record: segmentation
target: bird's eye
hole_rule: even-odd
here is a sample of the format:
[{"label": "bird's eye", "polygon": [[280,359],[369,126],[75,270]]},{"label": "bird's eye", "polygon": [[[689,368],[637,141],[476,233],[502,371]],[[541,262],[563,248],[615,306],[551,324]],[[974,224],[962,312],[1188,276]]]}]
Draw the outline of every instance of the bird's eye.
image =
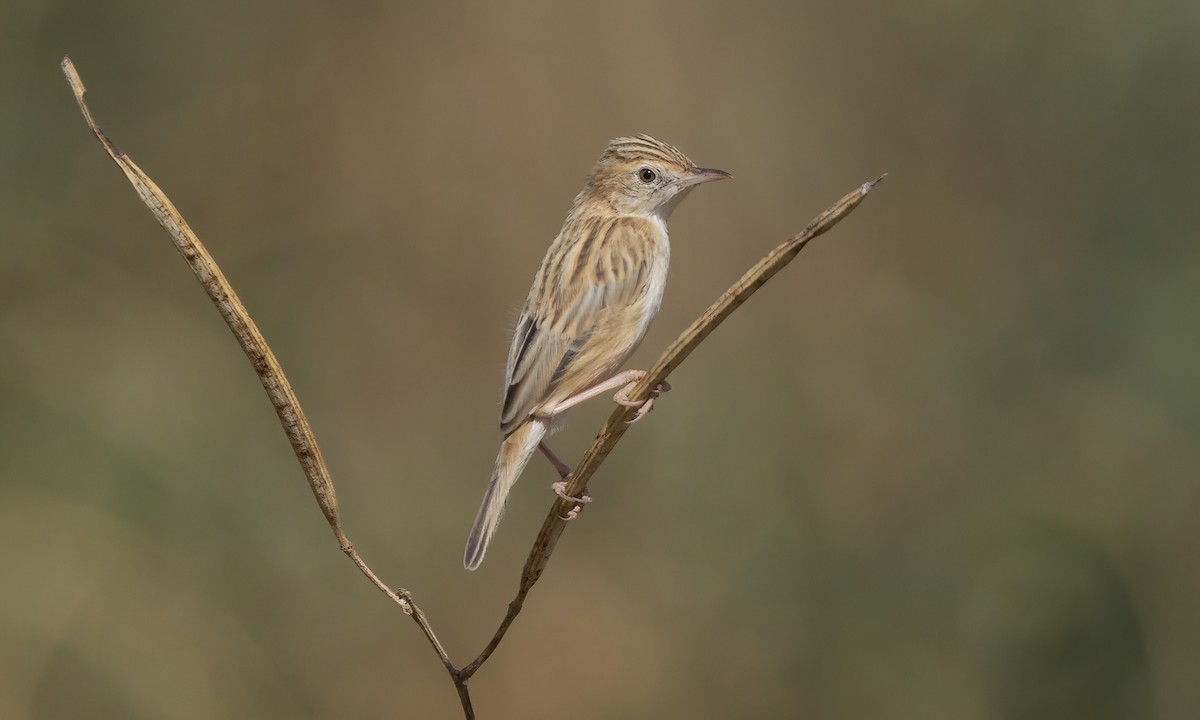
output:
[{"label": "bird's eye", "polygon": [[638,177],[645,183],[651,183],[655,181],[657,177],[656,173],[651,168],[643,168],[638,171]]}]

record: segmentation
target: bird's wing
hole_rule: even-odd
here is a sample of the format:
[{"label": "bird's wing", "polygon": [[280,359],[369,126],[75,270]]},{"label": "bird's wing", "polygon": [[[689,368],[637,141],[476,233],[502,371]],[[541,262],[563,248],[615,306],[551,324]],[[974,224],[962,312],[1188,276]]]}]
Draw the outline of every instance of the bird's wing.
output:
[{"label": "bird's wing", "polygon": [[608,309],[632,303],[646,288],[658,230],[649,220],[621,215],[590,224],[570,242],[555,241],[548,252],[516,326],[507,362],[505,391],[501,414],[501,429],[506,434],[522,422],[554,389],[574,358],[585,345]]}]

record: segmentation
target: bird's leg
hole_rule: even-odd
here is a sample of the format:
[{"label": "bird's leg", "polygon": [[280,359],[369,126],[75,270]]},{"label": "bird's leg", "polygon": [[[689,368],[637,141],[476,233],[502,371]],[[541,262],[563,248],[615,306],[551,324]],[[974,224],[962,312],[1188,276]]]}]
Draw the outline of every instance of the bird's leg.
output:
[{"label": "bird's leg", "polygon": [[567,495],[565,491],[567,483],[573,471],[570,467],[561,461],[544,441],[539,444],[539,449],[554,466],[560,476],[561,480],[552,484],[552,488],[556,495],[565,500],[576,504],[563,519],[571,520],[578,516],[584,505],[592,501],[587,492],[586,486],[578,498]]},{"label": "bird's leg", "polygon": [[538,448],[551,463],[555,468],[563,481],[567,480],[573,472],[572,468],[561,461],[553,451],[552,451],[544,441],[539,443]]},{"label": "bird's leg", "polygon": [[[672,388],[665,380],[653,391],[647,400],[638,402],[629,399],[628,394],[636,383],[645,377],[647,371],[637,370],[627,370],[582,392],[567,398],[548,410],[538,413],[541,417],[552,418],[585,401],[614,388],[621,388],[612,399],[619,405],[638,409],[634,418],[627,422],[631,424],[641,419],[653,408],[655,398]],[[552,488],[556,495],[569,502],[575,503],[575,507],[562,519],[569,520],[576,518],[585,503],[592,502],[585,486],[579,498],[565,494],[567,483],[574,470],[561,461],[545,442],[541,442],[538,447],[555,468],[562,480],[552,484]]]},{"label": "bird's leg", "polygon": [[581,403],[615,388],[618,388],[639,380],[646,375],[645,371],[637,370],[627,370],[613,377],[590,388],[567,398],[546,412],[546,416],[556,416]]},{"label": "bird's leg", "polygon": [[671,390],[671,385],[664,380],[651,394],[649,398],[643,401],[633,401],[629,399],[628,394],[634,387],[636,381],[629,383],[616,393],[613,399],[615,403],[624,406],[638,409],[636,414],[627,424],[636,423],[652,410],[656,398],[660,395]]},{"label": "bird's leg", "polygon": [[628,393],[636,382],[645,377],[647,371],[637,370],[627,370],[607,380],[564,400],[544,414],[548,417],[554,417],[583,402],[614,388],[623,388],[614,395],[613,401],[623,406],[639,408],[637,416],[630,423],[638,421],[652,409],[654,400],[657,396],[670,390],[670,384],[664,381],[651,393],[651,397],[645,401],[637,402],[629,400]]}]

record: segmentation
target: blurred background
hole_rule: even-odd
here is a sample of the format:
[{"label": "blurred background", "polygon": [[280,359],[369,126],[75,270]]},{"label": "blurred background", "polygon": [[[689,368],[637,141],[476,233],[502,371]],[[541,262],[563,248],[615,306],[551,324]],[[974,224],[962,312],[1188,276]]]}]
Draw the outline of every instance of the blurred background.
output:
[{"label": "blurred background", "polygon": [[[411,589],[460,664],[475,656],[500,620],[551,498],[552,468],[536,460],[516,490],[497,540],[480,572],[463,572],[460,553],[495,455],[500,384],[511,322],[575,192],[610,137],[645,131],[737,179],[695,191],[672,218],[673,269],[663,310],[631,365],[644,367],[746,268],[853,187],[887,170],[890,179],[725,324],[671,379],[676,389],[620,445],[590,487],[596,501],[568,531],[504,644],[470,685],[481,718],[1193,718],[1200,715],[1200,471],[1200,254],[1195,172],[1200,163],[1200,6],[1193,2],[595,3],[45,2],[0,4],[0,718],[453,718],[461,715],[453,689],[421,634],[339,554],[252,370],[170,242],[87,131],[58,67],[64,53],[76,60],[101,126],[164,188],[223,266],[294,381],[333,471],[348,533],[386,583]],[[612,408],[598,400],[575,413],[554,447],[573,463]]]}]

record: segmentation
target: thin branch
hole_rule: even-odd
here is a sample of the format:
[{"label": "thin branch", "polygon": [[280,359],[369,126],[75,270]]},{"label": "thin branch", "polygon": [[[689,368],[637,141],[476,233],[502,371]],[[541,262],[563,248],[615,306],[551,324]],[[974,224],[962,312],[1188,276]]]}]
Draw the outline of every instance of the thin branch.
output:
[{"label": "thin branch", "polygon": [[61,65],[87,124],[110,157],[124,173],[144,203],[168,233],[249,359],[273,406],[307,479],[315,498],[341,549],[369,581],[413,618],[427,638],[454,682],[468,720],[474,716],[464,679],[452,662],[422,611],[412,599],[410,592],[402,588],[394,590],[384,584],[363,560],[341,526],[335,489],[332,480],[306,416],[277,359],[246,309],[210,254],[166,195],[126,154],[119,150],[97,125],[85,100],[86,90],[70,58],[65,56]]},{"label": "thin branch", "polygon": [[[169,234],[251,362],[277,414],[318,503],[342,550],[363,575],[416,622],[451,677],[467,720],[475,717],[466,683],[490,657],[523,607],[525,598],[541,576],[566,525],[564,515],[572,510],[572,503],[561,499],[554,503],[534,543],[523,570],[518,591],[495,634],[477,658],[460,670],[453,664],[422,611],[405,588],[391,589],[365,563],[341,527],[334,485],[305,414],[272,351],[219,267],[166,195],[129,157],[116,148],[95,122],[85,100],[86,91],[69,57],[61,65],[89,128],[138,193],[140,198]],[[658,386],[717,326],[799,253],[809,241],[825,232],[851,212],[884,176],[858,187],[815,218],[805,230],[773,250],[709,307],[668,349],[628,396],[635,400],[648,399],[651,389]],[[569,479],[564,494],[579,495],[627,429],[636,410],[623,407],[616,409]]]},{"label": "thin branch", "polygon": [[[772,277],[790,262],[813,239],[829,230],[858,206],[874,186],[886,178],[885,174],[853,190],[820,214],[801,232],[774,249],[725,292],[669,346],[653,367],[628,395],[632,400],[643,400],[677,368],[710,333]],[[518,590],[493,638],[476,659],[462,669],[462,674],[468,678],[478,670],[499,644],[521,609],[528,593],[541,576],[567,523],[565,518],[575,505],[565,499],[557,499],[551,508],[535,540],[522,572]],[[618,406],[577,466],[564,491],[564,495],[578,497],[628,428],[637,408]]]}]

